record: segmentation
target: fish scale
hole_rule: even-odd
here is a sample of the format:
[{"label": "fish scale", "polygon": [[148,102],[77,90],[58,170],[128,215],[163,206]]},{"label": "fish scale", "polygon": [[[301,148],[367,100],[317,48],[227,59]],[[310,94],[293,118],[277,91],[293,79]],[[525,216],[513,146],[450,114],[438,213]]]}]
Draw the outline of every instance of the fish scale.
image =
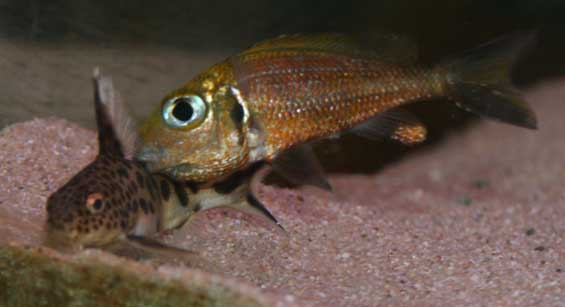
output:
[{"label": "fish scale", "polygon": [[[302,155],[301,161],[312,160],[308,150],[292,151],[298,147],[305,147],[310,142],[350,131],[372,138],[386,136],[405,144],[416,144],[425,140],[426,134],[425,126],[401,109],[404,105],[432,98],[446,98],[462,108],[488,118],[527,128],[537,128],[537,121],[534,113],[510,83],[509,72],[519,53],[533,38],[532,34],[504,37],[457,57],[449,58],[435,65],[427,66],[417,62],[414,45],[395,35],[374,35],[373,41],[364,41],[343,34],[325,34],[284,36],[263,42],[210,67],[179,88],[166,95],[141,128],[142,145],[136,156],[146,162],[150,169],[166,172],[179,179],[203,182],[217,182],[260,161],[272,162],[274,166],[286,156]],[[320,167],[309,167],[303,162],[299,167],[288,167],[310,171]],[[276,167],[280,171],[285,172],[285,168]]]},{"label": "fish scale", "polygon": [[[272,159],[280,152],[298,143],[327,136],[350,127],[388,109],[392,108],[407,100],[430,98],[435,95],[441,81],[440,76],[418,68],[401,68],[389,69],[386,65],[367,60],[355,60],[345,57],[337,57],[321,53],[306,54],[274,52],[274,55],[267,53],[241,59],[241,72],[236,71],[236,79],[240,73],[246,76],[238,79],[238,84],[241,88],[243,97],[249,102],[250,111],[260,118],[267,137],[266,142],[268,149],[264,158]],[[344,112],[353,116],[341,116]],[[427,73],[431,76],[421,76]]]}]

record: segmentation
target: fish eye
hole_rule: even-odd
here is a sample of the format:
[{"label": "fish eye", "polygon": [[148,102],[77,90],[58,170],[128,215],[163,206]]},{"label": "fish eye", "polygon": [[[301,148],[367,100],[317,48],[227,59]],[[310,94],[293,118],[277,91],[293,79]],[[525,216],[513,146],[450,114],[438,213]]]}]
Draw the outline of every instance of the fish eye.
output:
[{"label": "fish eye", "polygon": [[87,196],[86,201],[86,206],[89,211],[94,214],[101,212],[103,209],[105,204],[103,199],[103,195],[100,193],[92,193]]},{"label": "fish eye", "polygon": [[165,102],[162,109],[162,116],[166,124],[174,128],[180,128],[194,125],[200,123],[206,116],[207,107],[203,99],[196,95],[186,95],[188,96],[175,97]]}]

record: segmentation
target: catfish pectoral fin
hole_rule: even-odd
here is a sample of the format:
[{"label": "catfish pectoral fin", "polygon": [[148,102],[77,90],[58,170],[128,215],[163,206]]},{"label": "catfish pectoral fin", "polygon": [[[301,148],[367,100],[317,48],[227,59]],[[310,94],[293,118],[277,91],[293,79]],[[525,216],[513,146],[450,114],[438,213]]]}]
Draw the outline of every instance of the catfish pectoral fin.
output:
[{"label": "catfish pectoral fin", "polygon": [[248,193],[246,197],[245,201],[239,203],[248,208],[246,211],[252,214],[261,216],[268,220],[272,224],[274,224],[281,230],[286,234],[288,234],[287,232],[281,224],[271,213],[252,193]]},{"label": "catfish pectoral fin", "polygon": [[131,245],[136,248],[152,253],[156,253],[160,254],[163,253],[174,256],[178,256],[182,257],[187,256],[194,256],[199,254],[196,252],[177,247],[171,246],[158,241],[151,238],[141,236],[129,235],[126,238],[127,244]]}]

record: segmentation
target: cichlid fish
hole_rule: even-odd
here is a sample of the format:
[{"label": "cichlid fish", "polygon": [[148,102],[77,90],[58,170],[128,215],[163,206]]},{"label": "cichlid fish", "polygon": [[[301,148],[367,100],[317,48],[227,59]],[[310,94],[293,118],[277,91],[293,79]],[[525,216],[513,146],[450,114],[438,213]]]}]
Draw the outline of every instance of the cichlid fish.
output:
[{"label": "cichlid fish", "polygon": [[89,247],[105,245],[122,239],[126,239],[154,247],[156,242],[150,240],[153,235],[182,226],[187,220],[199,211],[219,207],[228,207],[263,217],[275,224],[279,224],[265,207],[249,194],[246,181],[228,193],[224,193],[216,187],[201,189],[196,185],[174,180],[164,174],[151,173],[139,162],[128,158],[132,155],[135,142],[135,133],[131,132],[131,123],[109,78],[101,77],[96,69],[94,78],[95,88],[95,97],[94,101],[98,131],[99,153],[95,160],[77,174],[48,198],[47,205],[48,220],[47,218],[48,240]]},{"label": "cichlid fish", "polygon": [[[412,46],[406,40],[393,36],[382,35],[372,40],[371,46],[345,35],[335,34],[285,36],[262,42],[211,67],[180,88],[165,96],[158,108],[146,121],[141,129],[142,147],[137,158],[147,162],[150,169],[164,171],[176,178],[203,182],[219,180],[258,161],[272,162],[275,168],[292,181],[301,180],[327,188],[328,184],[318,176],[321,171],[310,150],[301,144],[349,131],[363,135],[376,136],[386,135],[405,144],[416,144],[426,139],[426,129],[421,123],[405,114],[400,107],[412,102],[441,97],[448,99],[464,109],[482,116],[518,126],[535,129],[537,124],[535,115],[516,89],[510,85],[509,72],[521,49],[527,44],[531,37],[507,37],[482,46],[459,57],[446,60],[435,66],[418,65]],[[282,161],[298,161],[294,167],[285,168]]]}]

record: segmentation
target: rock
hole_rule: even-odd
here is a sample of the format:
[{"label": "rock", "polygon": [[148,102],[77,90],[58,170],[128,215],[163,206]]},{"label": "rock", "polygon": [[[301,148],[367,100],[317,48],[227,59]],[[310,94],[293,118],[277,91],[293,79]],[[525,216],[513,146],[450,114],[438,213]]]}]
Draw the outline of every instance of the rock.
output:
[{"label": "rock", "polygon": [[269,301],[255,289],[221,277],[194,270],[185,269],[180,271],[176,268],[164,266],[153,268],[149,265],[117,257],[100,250],[87,250],[71,256],[61,254],[51,249],[10,244],[0,247],[0,303],[4,306],[131,306],[266,306],[270,305]]}]

